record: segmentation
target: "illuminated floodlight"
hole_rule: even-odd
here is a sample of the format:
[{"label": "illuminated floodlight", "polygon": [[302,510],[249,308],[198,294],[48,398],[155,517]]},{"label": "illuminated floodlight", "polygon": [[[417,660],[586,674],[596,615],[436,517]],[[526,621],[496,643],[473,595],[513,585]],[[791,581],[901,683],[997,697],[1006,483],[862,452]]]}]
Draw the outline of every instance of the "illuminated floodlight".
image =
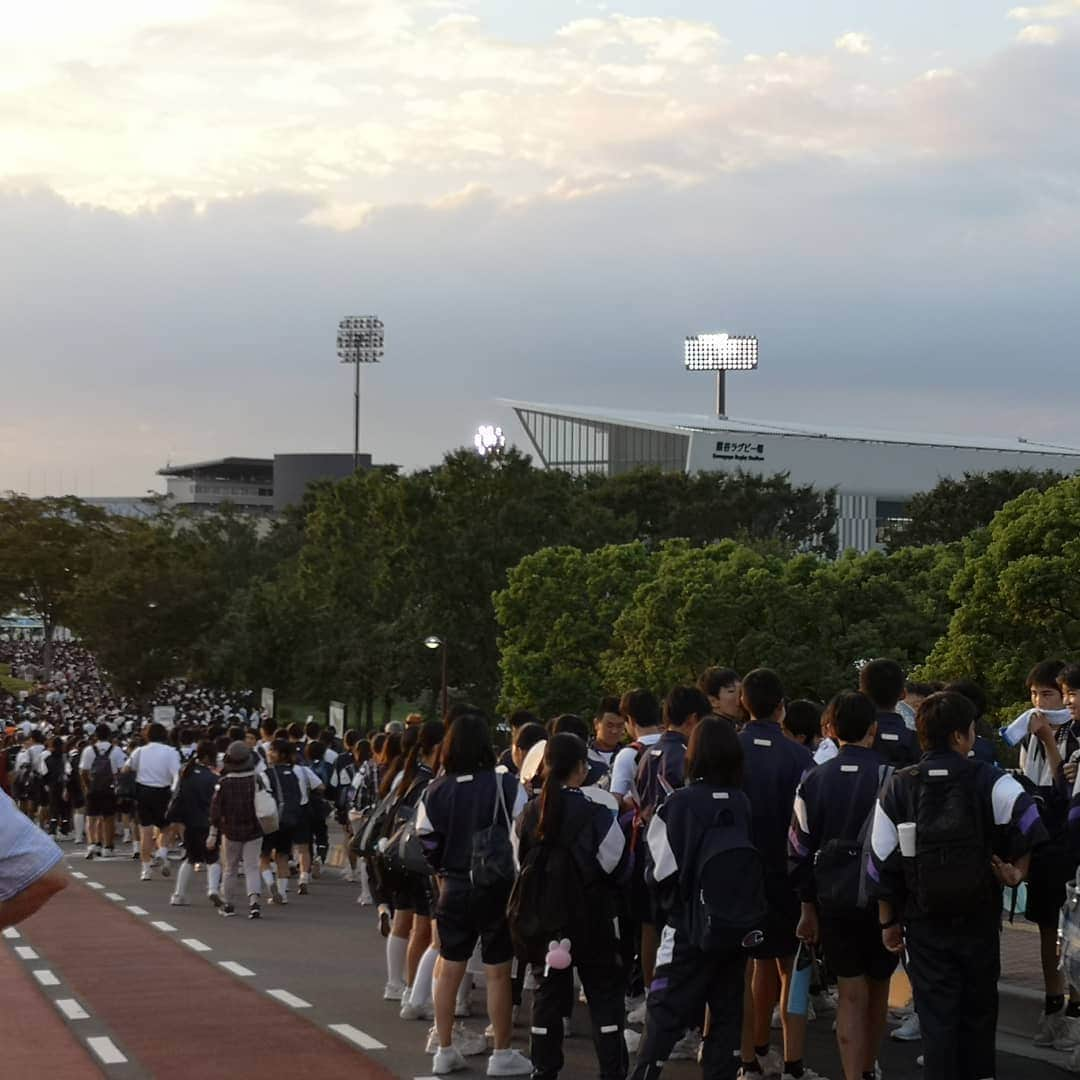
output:
[{"label": "illuminated floodlight", "polygon": [[474,446],[481,457],[500,453],[505,449],[507,440],[502,428],[494,425],[480,425],[474,437]]},{"label": "illuminated floodlight", "polygon": [[384,356],[384,327],[382,321],[376,316],[354,316],[343,318],[339,324],[337,334],[337,354],[341,363],[379,363]]},{"label": "illuminated floodlight", "polygon": [[754,370],[758,365],[758,340],[756,336],[733,335],[723,332],[688,336],[685,340],[684,359],[686,370],[693,371]]}]

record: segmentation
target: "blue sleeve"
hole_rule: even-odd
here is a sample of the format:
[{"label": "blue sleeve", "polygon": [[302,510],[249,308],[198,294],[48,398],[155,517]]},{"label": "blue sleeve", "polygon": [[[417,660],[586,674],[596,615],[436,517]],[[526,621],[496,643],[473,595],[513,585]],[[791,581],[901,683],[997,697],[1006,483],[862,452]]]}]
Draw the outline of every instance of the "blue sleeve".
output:
[{"label": "blue sleeve", "polygon": [[0,902],[6,901],[19,894],[58,864],[63,856],[60,848],[28,818],[19,811],[13,802],[4,792],[0,791]]}]

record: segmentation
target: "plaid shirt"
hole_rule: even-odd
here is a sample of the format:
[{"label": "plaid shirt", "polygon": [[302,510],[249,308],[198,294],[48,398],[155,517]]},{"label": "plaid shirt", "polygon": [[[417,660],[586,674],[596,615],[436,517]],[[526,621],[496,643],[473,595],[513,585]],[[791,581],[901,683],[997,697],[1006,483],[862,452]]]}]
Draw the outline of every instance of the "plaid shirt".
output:
[{"label": "plaid shirt", "polygon": [[256,779],[255,772],[223,773],[213,795],[210,808],[210,824],[231,841],[245,842],[261,838],[263,833],[255,814],[254,801]]}]

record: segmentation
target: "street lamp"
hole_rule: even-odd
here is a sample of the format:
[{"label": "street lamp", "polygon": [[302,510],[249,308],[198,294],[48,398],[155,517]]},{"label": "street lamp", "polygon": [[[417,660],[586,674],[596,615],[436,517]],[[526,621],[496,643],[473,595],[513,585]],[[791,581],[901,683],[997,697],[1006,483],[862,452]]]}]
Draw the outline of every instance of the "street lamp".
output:
[{"label": "street lamp", "polygon": [[504,451],[506,446],[506,437],[501,427],[490,425],[480,425],[474,437],[474,446],[481,457],[498,454]]},{"label": "street lamp", "polygon": [[441,689],[442,717],[445,721],[448,709],[447,649],[445,639],[435,635],[430,635],[424,639],[423,644],[430,650],[442,649],[441,664]]},{"label": "street lamp", "polygon": [[718,417],[726,417],[725,372],[730,371],[743,371],[756,369],[758,365],[758,340],[756,336],[730,335],[725,332],[687,336],[684,343],[684,362],[687,372],[716,371],[716,410]]},{"label": "street lamp", "polygon": [[360,365],[380,362],[384,354],[384,329],[382,321],[375,316],[353,316],[344,318],[339,323],[337,334],[337,354],[341,363],[355,365],[354,416],[354,442],[353,463],[355,471],[359,464],[359,425]]}]

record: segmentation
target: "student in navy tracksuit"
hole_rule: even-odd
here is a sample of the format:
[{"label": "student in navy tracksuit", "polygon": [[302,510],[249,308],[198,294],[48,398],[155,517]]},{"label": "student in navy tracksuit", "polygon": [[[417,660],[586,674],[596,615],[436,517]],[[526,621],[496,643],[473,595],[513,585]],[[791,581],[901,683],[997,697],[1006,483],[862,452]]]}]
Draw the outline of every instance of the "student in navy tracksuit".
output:
[{"label": "student in navy tracksuit", "polygon": [[686,765],[687,785],[669,796],[651,820],[647,836],[650,880],[655,884],[665,924],[657,956],[657,965],[647,1004],[646,1025],[631,1080],[657,1080],[672,1049],[689,1028],[699,1024],[707,1005],[712,1019],[701,1054],[704,1080],[732,1080],[736,1077],[744,1001],[747,953],[741,946],[721,953],[706,953],[692,943],[689,927],[691,908],[699,903],[700,884],[694,877],[704,835],[721,814],[748,846],[752,843],[751,806],[742,789],[743,750],[728,720],[709,716],[697,724],[691,737]]},{"label": "student in navy tracksuit", "polygon": [[429,783],[417,807],[416,828],[439,883],[434,913],[440,942],[442,966],[435,985],[434,1003],[438,1045],[432,1071],[440,1074],[467,1067],[451,1041],[457,992],[478,939],[485,969],[489,1016],[493,1030],[494,1052],[488,1066],[488,1075],[522,1075],[531,1072],[531,1063],[511,1047],[512,1022],[511,963],[514,952],[506,917],[511,882],[507,882],[504,895],[479,894],[470,884],[474,836],[478,831],[506,825],[506,851],[510,849],[510,825],[526,805],[526,795],[516,775],[495,772],[496,758],[491,743],[487,717],[475,709],[455,716],[443,743],[441,759],[445,773]]},{"label": "student in navy tracksuit", "polygon": [[917,735],[908,728],[903,718],[896,710],[905,688],[904,672],[897,662],[887,659],[876,659],[865,664],[860,671],[860,690],[873,701],[877,709],[877,734],[873,748],[886,763],[899,770],[919,761],[920,753]]},{"label": "student in navy tracksuit", "polygon": [[[753,1026],[745,1034],[742,1052],[745,1071],[779,1072],[782,1065],[784,1077],[816,1079],[817,1074],[803,1065],[807,1018],[788,1014],[786,1009],[797,940],[795,932],[800,918],[800,901],[788,877],[788,836],[796,790],[805,773],[813,767],[813,757],[805,747],[784,736],[781,724],[784,717],[784,691],[776,672],[758,668],[744,676],[741,687],[743,706],[751,718],[738,736],[745,754],[745,790],[752,808],[754,842],[760,852],[765,866],[765,888],[771,914],[763,943],[753,953]],[[769,1048],[771,1014],[780,999],[784,1047],[783,1059]]]},{"label": "student in navy tracksuit", "polygon": [[[573,969],[577,969],[586,995],[602,1080],[624,1080],[628,1066],[624,1029],[624,974],[620,955],[616,901],[620,877],[629,861],[626,839],[618,819],[618,801],[607,792],[582,786],[588,774],[586,741],[570,732],[559,732],[546,742],[542,793],[527,805],[514,826],[515,854],[523,873],[517,908],[520,918],[515,928],[539,924],[546,932],[522,943],[536,982],[532,1008],[530,1055],[533,1063],[533,1080],[555,1080],[563,1066],[563,1020],[567,1000],[573,997]],[[550,940],[571,941],[572,968],[556,969],[545,965]]]},{"label": "student in navy tracksuit", "polygon": [[[1014,777],[968,757],[975,740],[975,708],[968,699],[957,693],[937,693],[926,699],[917,712],[917,730],[925,753],[919,764],[892,775],[876,807],[868,868],[872,894],[877,897],[884,946],[896,954],[905,949],[925,1046],[926,1080],[979,1080],[994,1076],[1000,954],[1001,884],[1015,886],[1026,876],[1031,850],[1048,839],[1035,804]],[[902,855],[900,825],[914,825],[913,855]]]},{"label": "student in navy tracksuit", "polygon": [[887,1018],[889,983],[898,961],[882,944],[876,905],[869,904],[864,881],[863,842],[876,805],[879,787],[890,771],[872,748],[876,732],[876,710],[872,701],[861,692],[840,693],[830,704],[826,715],[840,747],[838,756],[808,773],[797,791],[789,841],[789,868],[803,905],[798,935],[803,941],[822,944],[829,969],[838,977],[837,1037],[846,1080],[872,1077]]}]

